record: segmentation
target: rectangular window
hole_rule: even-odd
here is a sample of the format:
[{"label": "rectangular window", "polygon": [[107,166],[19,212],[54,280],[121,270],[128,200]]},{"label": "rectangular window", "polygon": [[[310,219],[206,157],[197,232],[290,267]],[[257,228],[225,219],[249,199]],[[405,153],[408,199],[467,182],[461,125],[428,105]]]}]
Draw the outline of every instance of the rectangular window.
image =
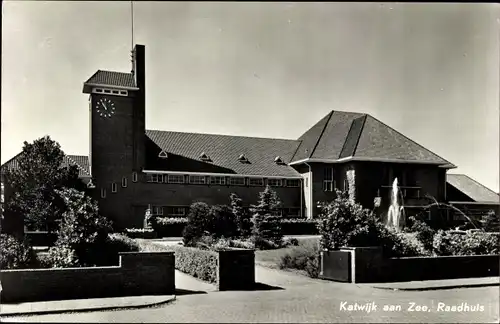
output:
[{"label": "rectangular window", "polygon": [[278,187],[282,186],[282,179],[268,179],[267,181],[269,186]]},{"label": "rectangular window", "polygon": [[349,189],[348,181],[346,178],[344,181],[344,191],[348,191]]},{"label": "rectangular window", "polygon": [[326,167],[324,170],[323,190],[331,192],[334,191],[334,171],[332,167]]},{"label": "rectangular window", "polygon": [[249,178],[249,185],[252,186],[264,186],[264,179],[262,178]]},{"label": "rectangular window", "polygon": [[116,193],[117,191],[117,184],[116,183],[112,183],[111,189],[112,187],[112,193]]},{"label": "rectangular window", "polygon": [[126,180],[129,180],[125,177],[123,177],[122,180],[122,186],[123,188],[127,187],[127,183],[128,181]]},{"label": "rectangular window", "polygon": [[206,182],[206,178],[205,176],[191,175],[189,177],[189,183],[192,184],[205,184]]},{"label": "rectangular window", "polygon": [[158,216],[163,215],[163,207],[161,206],[153,206],[152,209],[152,213],[153,215],[157,215]]},{"label": "rectangular window", "polygon": [[106,198],[106,189],[105,188],[101,188],[101,198]]},{"label": "rectangular window", "polygon": [[300,185],[300,180],[296,179],[287,179],[286,182],[286,186],[289,187],[299,187]]},{"label": "rectangular window", "polygon": [[184,183],[184,175],[170,174],[168,176],[168,183],[180,184]]},{"label": "rectangular window", "polygon": [[133,172],[132,175],[132,180],[133,182],[137,182],[138,181],[138,177],[137,172]]},{"label": "rectangular window", "polygon": [[300,208],[294,207],[290,208],[287,208],[285,209],[286,215],[284,216],[289,217],[298,217],[300,214]]},{"label": "rectangular window", "polygon": [[245,178],[243,177],[230,177],[230,185],[245,185]]},{"label": "rectangular window", "polygon": [[210,184],[219,185],[224,185],[225,183],[225,177],[221,176],[211,176],[210,179]]},{"label": "rectangular window", "polygon": [[186,214],[186,207],[174,206],[168,206],[170,207],[166,207],[168,216],[185,216]]},{"label": "rectangular window", "polygon": [[151,181],[149,182],[157,183],[161,183],[162,181],[162,175],[158,174],[151,174]]},{"label": "rectangular window", "polygon": [[106,89],[105,88],[104,93],[111,93],[111,91]]}]

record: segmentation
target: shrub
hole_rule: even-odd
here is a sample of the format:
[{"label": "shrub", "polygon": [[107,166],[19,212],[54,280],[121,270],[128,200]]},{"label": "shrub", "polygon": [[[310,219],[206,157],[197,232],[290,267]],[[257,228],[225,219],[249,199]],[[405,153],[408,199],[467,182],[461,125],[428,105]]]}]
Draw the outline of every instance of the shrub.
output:
[{"label": "shrub", "polygon": [[[58,192],[65,201],[68,210],[63,214],[57,233],[58,238],[55,244],[49,251],[49,257],[55,267],[63,266],[92,265],[92,253],[94,244],[100,244],[105,241],[111,228],[111,223],[104,217],[99,215],[97,203],[83,193],[73,189],[64,189]],[[73,252],[68,251],[73,249]]]},{"label": "shrub", "polygon": [[500,224],[498,216],[497,216],[493,210],[490,210],[487,214],[483,215],[480,221],[481,224],[485,231],[492,232],[499,231],[500,229]]},{"label": "shrub", "polygon": [[200,202],[196,202],[191,205],[188,217],[188,222],[184,228],[183,233],[183,242],[185,246],[191,246],[195,244],[196,240],[206,234],[207,230],[211,227],[211,220],[209,219],[210,211],[210,207],[206,203]]},{"label": "shrub", "polygon": [[481,232],[471,232],[459,233],[439,230],[434,237],[433,246],[433,250],[434,254],[439,256],[452,255],[476,255],[499,254],[499,235],[497,234]]},{"label": "shrub", "polygon": [[225,237],[233,237],[237,236],[237,223],[231,209],[228,206],[220,205],[210,207],[210,213],[208,217],[208,221],[210,221],[209,228],[205,229],[209,232],[216,238]]},{"label": "shrub", "polygon": [[363,209],[361,205],[357,204],[349,199],[345,193],[337,190],[337,197],[333,202],[321,205],[322,212],[318,224],[318,230],[321,237],[320,244],[323,249],[335,249],[354,244],[358,246],[361,244],[366,246],[377,239],[376,222],[375,216],[370,211]]},{"label": "shrub", "polygon": [[281,226],[280,217],[269,214],[263,215],[257,214],[252,218],[253,226],[253,235],[255,239],[254,242],[270,241],[274,243],[275,245],[280,246],[282,245],[283,235]]},{"label": "shrub", "polygon": [[284,235],[314,235],[318,234],[317,224],[319,220],[313,219],[294,218],[290,219],[281,219],[281,223],[282,231]]},{"label": "shrub", "polygon": [[435,230],[431,228],[428,224],[423,221],[419,220],[412,216],[413,217],[409,217],[411,225],[408,231],[416,233],[416,238],[422,243],[424,248],[428,251],[432,251],[433,243],[433,239],[436,232]]},{"label": "shrub", "polygon": [[255,247],[254,243],[252,241],[246,240],[232,239],[234,240],[230,240],[230,246],[235,248],[254,249]]},{"label": "shrub", "polygon": [[188,222],[188,218],[184,217],[155,217],[151,219],[151,224],[153,229],[156,233],[158,237],[178,237],[182,236],[183,231]]},{"label": "shrub", "polygon": [[122,234],[117,233],[109,234],[104,242],[100,242],[95,244],[89,248],[89,255],[88,262],[93,265],[104,266],[119,265],[119,252],[134,252],[139,251],[139,247],[138,243],[134,240]]},{"label": "shrub", "polygon": [[241,236],[246,237],[251,235],[252,225],[251,218],[247,212],[246,213],[242,206],[242,201],[237,194],[233,193],[230,196],[230,204],[237,226],[238,234]]},{"label": "shrub", "polygon": [[332,250],[347,246],[353,247],[374,246],[380,246],[384,249],[384,254],[389,257],[406,256],[415,256],[425,254],[425,252],[420,244],[415,240],[410,240],[401,233],[396,232],[395,230],[389,229],[376,219],[375,215],[370,211],[362,208],[362,206],[349,199],[346,194],[337,190],[337,198],[331,203],[322,205],[322,213],[318,225],[318,230],[321,235],[320,244],[322,249]]},{"label": "shrub", "polygon": [[254,236],[251,238],[251,242],[253,243],[255,249],[263,250],[267,250],[280,248],[280,245],[279,245],[272,241],[268,239],[263,238],[259,236]]},{"label": "shrub", "polygon": [[297,238],[285,238],[283,241],[282,247],[294,246],[298,246],[299,244],[299,242]]},{"label": "shrub", "polygon": [[48,256],[44,259],[44,263],[49,266],[55,268],[61,268],[76,267],[80,265],[80,263],[75,251],[71,246],[59,242],[55,242],[57,243],[52,247],[49,250]]},{"label": "shrub", "polygon": [[173,245],[168,247],[168,249],[175,252],[175,265],[178,270],[210,283],[215,283],[217,280],[217,253],[211,250],[203,250],[191,247],[179,246]]},{"label": "shrub", "polygon": [[148,239],[155,238],[156,236],[156,232],[151,228],[127,228],[129,229],[125,229],[125,231],[126,235],[130,238],[141,238]]},{"label": "shrub", "polygon": [[13,236],[1,233],[0,236],[0,269],[17,269],[28,268],[33,267],[36,263],[36,255],[30,245],[25,241],[18,239]]},{"label": "shrub", "polygon": [[306,271],[309,276],[313,278],[317,278],[319,273],[319,244],[306,244],[289,248],[290,250],[283,255],[278,262],[278,267],[281,269],[294,269]]}]

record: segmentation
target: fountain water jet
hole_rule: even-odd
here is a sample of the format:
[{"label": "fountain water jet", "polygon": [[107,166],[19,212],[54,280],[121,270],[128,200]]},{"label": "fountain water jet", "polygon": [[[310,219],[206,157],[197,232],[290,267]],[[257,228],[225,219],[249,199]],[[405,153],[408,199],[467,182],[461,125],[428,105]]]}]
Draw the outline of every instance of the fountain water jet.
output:
[{"label": "fountain water jet", "polygon": [[405,220],[404,207],[403,209],[402,198],[401,200],[401,205],[398,200],[399,196],[398,194],[399,190],[398,185],[398,180],[399,179],[395,178],[392,185],[391,196],[391,203],[388,210],[387,218],[386,222],[386,226],[394,228],[398,230],[401,230],[404,224]]}]

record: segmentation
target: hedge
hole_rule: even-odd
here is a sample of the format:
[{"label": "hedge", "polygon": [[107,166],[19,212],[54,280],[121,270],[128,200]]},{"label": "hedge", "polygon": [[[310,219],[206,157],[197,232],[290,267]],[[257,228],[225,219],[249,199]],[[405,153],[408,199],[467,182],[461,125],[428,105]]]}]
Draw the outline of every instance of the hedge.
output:
[{"label": "hedge", "polygon": [[163,246],[142,240],[137,240],[141,251],[175,251],[175,268],[180,271],[205,281],[212,283],[216,283],[217,279],[217,252],[210,250],[204,250],[192,247],[187,247],[179,245],[175,245]]},{"label": "hedge", "polygon": [[296,219],[283,219],[281,224],[283,233],[285,235],[317,235],[318,231],[316,225],[318,220],[313,220],[298,218]]},{"label": "hedge", "polygon": [[182,237],[183,230],[186,225],[188,221],[186,217],[157,217],[152,219],[151,224],[158,237]]},{"label": "hedge", "polygon": [[152,239],[157,237],[157,233],[153,229],[133,228],[127,228],[126,230],[125,228],[125,233],[128,237],[133,238]]}]

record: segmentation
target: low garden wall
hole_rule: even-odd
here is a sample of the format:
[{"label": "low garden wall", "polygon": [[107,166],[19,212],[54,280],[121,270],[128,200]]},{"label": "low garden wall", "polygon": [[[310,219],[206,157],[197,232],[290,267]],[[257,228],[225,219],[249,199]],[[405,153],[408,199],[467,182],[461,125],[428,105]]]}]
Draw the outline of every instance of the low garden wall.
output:
[{"label": "low garden wall", "polygon": [[[357,247],[355,248],[345,248],[338,251],[323,251],[320,255],[320,278],[338,281],[349,281],[355,283],[431,280],[499,276],[500,255],[454,256],[424,257],[383,258],[382,249],[378,247]],[[346,267],[346,253],[350,254],[350,265]]]},{"label": "low garden wall", "polygon": [[3,303],[67,299],[107,297],[142,295],[164,295],[175,294],[175,261],[173,252],[121,252],[119,258],[119,266],[101,267],[34,269],[6,270],[0,271],[0,279],[2,283],[1,299]]},{"label": "low garden wall", "polygon": [[192,247],[187,247],[180,245],[174,245],[166,246],[144,240],[138,240],[142,251],[174,251],[176,262],[175,266],[178,270],[199,279],[215,284],[218,290],[242,290],[253,289],[255,286],[255,251],[252,249],[231,248],[217,251],[201,249]]}]

